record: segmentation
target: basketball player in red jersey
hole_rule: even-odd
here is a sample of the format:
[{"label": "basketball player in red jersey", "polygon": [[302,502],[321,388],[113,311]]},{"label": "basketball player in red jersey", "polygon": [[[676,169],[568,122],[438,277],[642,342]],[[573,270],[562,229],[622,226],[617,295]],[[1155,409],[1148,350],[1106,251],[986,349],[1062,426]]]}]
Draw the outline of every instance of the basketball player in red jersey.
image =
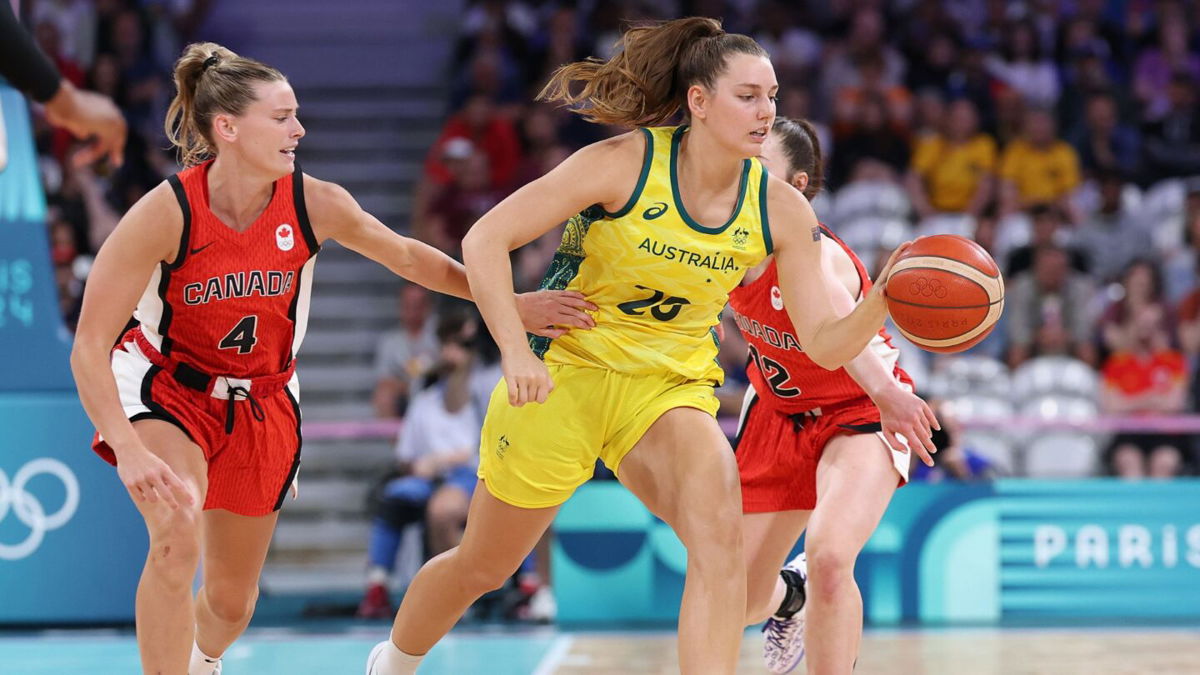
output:
[{"label": "basketball player in red jersey", "polygon": [[[784,309],[775,261],[769,257],[731,293],[729,306],[749,346],[749,386],[734,446],[742,485],[744,537],[748,579],[746,622],[753,625],[766,619],[764,657],[771,673],[791,672],[808,651],[810,673],[850,673],[856,657],[861,630],[861,599],[853,577],[854,561],[880,519],[897,485],[907,480],[910,447],[931,465],[930,426],[938,424],[930,408],[912,392],[912,380],[897,364],[898,352],[883,329],[855,359],[834,372],[821,368],[805,355]],[[809,123],[777,117],[760,157],[767,169],[812,198],[819,191],[821,159],[818,139]],[[826,227],[820,225],[811,235],[822,240],[822,266],[838,280],[836,304],[849,307],[867,294],[872,282],[858,257]],[[806,526],[805,553],[779,570]]]},{"label": "basketball player in red jersey", "polygon": [[[464,267],[430,246],[399,236],[361,209],[345,189],[301,173],[294,154],[303,133],[294,92],[281,72],[211,43],[190,45],[175,66],[176,96],[167,114],[166,129],[188,168],[164,182],[134,205],[99,252],[90,276],[71,360],[82,403],[98,430],[93,449],[116,468],[147,525],[151,545],[136,598],[137,636],[145,673],[219,674],[220,656],[248,624],[256,601],[258,580],[279,510],[299,467],[301,438],[295,356],[304,336],[315,255],[324,241],[332,239],[431,289],[469,299]],[[525,296],[519,301],[525,326],[561,335],[566,325],[591,325],[581,308],[592,306],[572,294]],[[205,582],[193,601],[191,583],[201,558]],[[113,343],[134,308],[139,325]]]}]

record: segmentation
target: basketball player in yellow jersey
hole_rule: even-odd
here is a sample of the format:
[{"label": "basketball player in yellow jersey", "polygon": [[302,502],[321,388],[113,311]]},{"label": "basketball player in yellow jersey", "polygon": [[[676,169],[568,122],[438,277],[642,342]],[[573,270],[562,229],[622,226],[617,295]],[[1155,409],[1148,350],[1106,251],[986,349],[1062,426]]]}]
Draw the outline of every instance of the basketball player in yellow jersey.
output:
[{"label": "basketball player in yellow jersey", "polygon": [[[482,217],[462,242],[472,292],[501,351],[504,379],[492,396],[481,439],[480,488],[476,490],[461,545],[429,561],[408,588],[388,641],[379,643],[368,658],[367,674],[407,675],[481,594],[503,585],[548,527],[559,507],[589,477],[597,456],[651,511],[668,523],[689,551],[679,626],[679,669],[684,673],[734,673],[746,596],[736,460],[715,419],[713,386],[722,380],[712,330],[730,292],[744,273],[770,253],[775,253],[786,307],[806,352],[820,366],[836,368],[855,357],[881,327],[887,312],[879,283],[857,307],[828,290],[814,213],[802,194],[767,174],[756,159],[774,120],[777,82],[767,54],[754,40],[722,31],[714,19],[689,18],[629,30],[611,61],[568,64],[555,73],[543,96],[574,103],[594,122],[653,127],[683,110],[688,124],[678,128],[644,128],[579,150],[550,173],[507,198]],[[561,248],[547,276],[547,285],[581,291],[597,306],[594,329],[530,347],[510,296],[513,284],[508,253],[569,219]],[[583,83],[579,94],[570,94],[570,83]]]}]

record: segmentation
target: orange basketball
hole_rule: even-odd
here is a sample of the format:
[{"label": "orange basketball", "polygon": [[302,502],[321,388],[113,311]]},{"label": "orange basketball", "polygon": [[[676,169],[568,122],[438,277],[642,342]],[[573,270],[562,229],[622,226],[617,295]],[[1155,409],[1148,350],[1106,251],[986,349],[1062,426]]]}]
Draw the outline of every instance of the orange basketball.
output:
[{"label": "orange basketball", "polygon": [[989,334],[1003,310],[1004,284],[998,267],[987,251],[974,241],[957,235],[935,235],[920,238],[902,254],[891,269],[885,290],[889,314],[902,335],[925,350],[936,352],[960,352],[976,344]]}]

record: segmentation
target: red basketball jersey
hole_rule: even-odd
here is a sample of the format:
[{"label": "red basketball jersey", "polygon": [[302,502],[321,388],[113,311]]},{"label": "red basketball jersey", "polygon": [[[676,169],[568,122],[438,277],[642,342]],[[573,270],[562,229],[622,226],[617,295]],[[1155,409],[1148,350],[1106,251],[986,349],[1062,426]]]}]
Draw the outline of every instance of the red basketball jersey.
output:
[{"label": "red basketball jersey", "polygon": [[[784,306],[779,284],[776,262],[772,260],[764,273],[755,281],[735,289],[730,295],[729,305],[739,328],[749,345],[750,357],[747,372],[750,381],[762,400],[785,414],[800,413],[823,407],[830,407],[867,397],[866,392],[855,382],[844,368],[829,371],[814,363],[802,350]],[[881,329],[869,344],[893,370],[896,377],[911,388],[911,377],[897,365],[899,353],[885,330]],[[862,263],[848,246],[822,224],[821,232],[843,249],[853,261],[860,280],[859,301],[870,290],[872,283]]]},{"label": "red basketball jersey", "polygon": [[211,375],[251,378],[279,373],[287,368],[300,345],[307,325],[312,270],[319,247],[308,220],[303,193],[303,175],[298,166],[293,174],[275,181],[273,194],[264,212],[245,230],[239,233],[219,220],[210,209],[207,176],[211,160],[168,178],[183,213],[183,230],[176,260],[158,265],[134,313],[150,343],[168,357],[189,364]]}]

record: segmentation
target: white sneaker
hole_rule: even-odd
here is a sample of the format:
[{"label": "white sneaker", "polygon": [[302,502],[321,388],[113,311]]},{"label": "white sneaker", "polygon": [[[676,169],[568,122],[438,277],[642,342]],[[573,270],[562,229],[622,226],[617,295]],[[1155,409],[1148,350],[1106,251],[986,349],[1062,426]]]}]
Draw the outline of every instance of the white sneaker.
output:
[{"label": "white sneaker", "polygon": [[[805,654],[803,632],[806,608],[802,607],[798,612],[788,619],[780,619],[772,615],[763,626],[764,639],[763,658],[768,671],[776,674],[789,673],[799,665]],[[806,557],[803,552],[785,565],[784,569],[793,571],[806,581],[807,577]]]},{"label": "white sneaker", "polygon": [[215,661],[206,661],[198,668],[194,666],[189,669],[189,675],[221,675],[222,671],[222,659],[218,659]]},{"label": "white sneaker", "polygon": [[390,642],[390,638],[381,642],[374,646],[369,655],[366,664],[365,675],[376,675],[375,666],[380,659]]},{"label": "white sneaker", "polygon": [[541,586],[530,599],[528,607],[529,611],[529,619],[536,621],[548,623],[553,622],[556,617],[557,609],[556,600],[552,591],[549,586]]}]

